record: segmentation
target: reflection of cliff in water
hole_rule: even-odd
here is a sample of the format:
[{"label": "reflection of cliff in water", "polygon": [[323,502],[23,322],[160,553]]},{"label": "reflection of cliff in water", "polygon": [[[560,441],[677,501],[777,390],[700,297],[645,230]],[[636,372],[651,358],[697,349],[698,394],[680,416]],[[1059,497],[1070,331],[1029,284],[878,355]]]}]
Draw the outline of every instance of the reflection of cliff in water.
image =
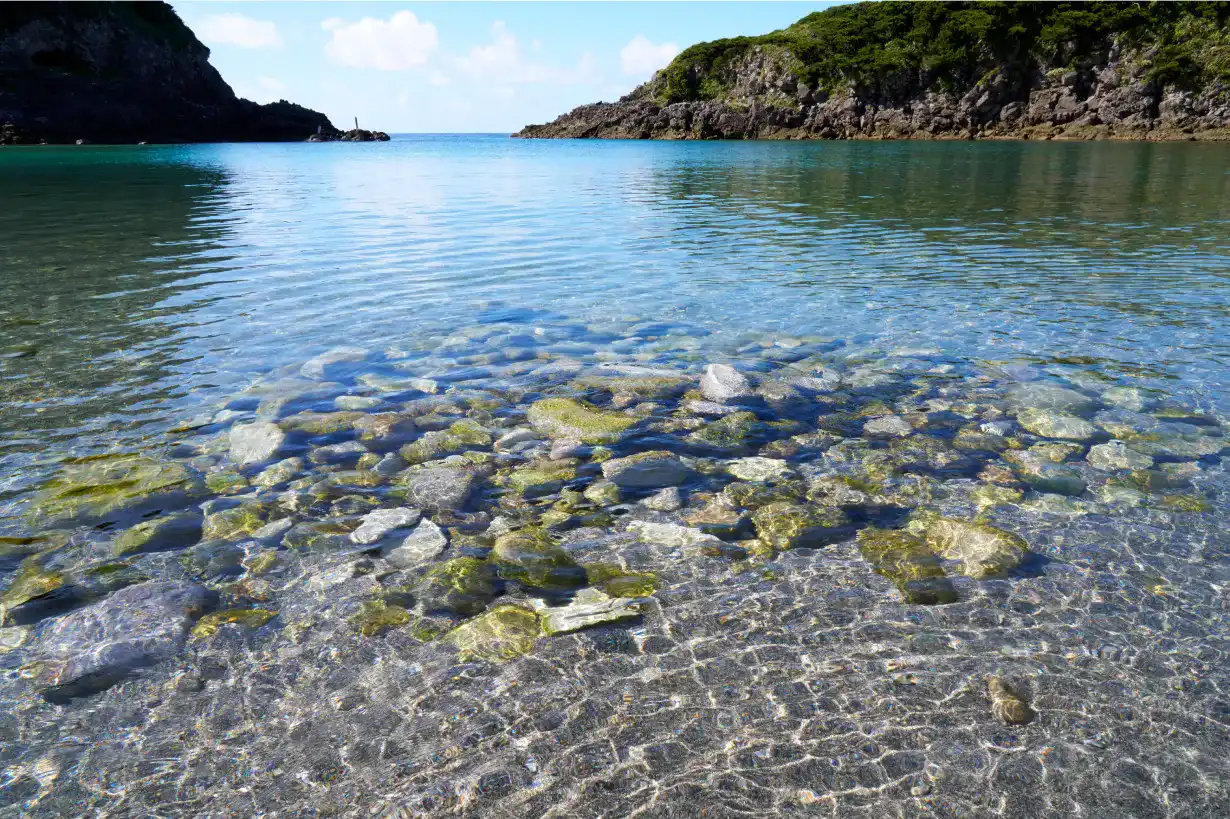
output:
[{"label": "reflection of cliff in water", "polygon": [[185,281],[196,272],[179,260],[212,249],[222,231],[212,219],[219,191],[229,183],[221,171],[171,162],[133,161],[129,149],[69,156],[70,148],[8,153],[0,164],[0,193],[7,206],[0,210],[0,234],[5,256],[0,275],[0,425],[7,432],[0,441],[0,452],[46,446],[48,434],[70,437],[85,429],[120,428],[140,426],[155,403],[174,394],[175,334],[183,309],[164,307],[164,301],[193,287]]}]

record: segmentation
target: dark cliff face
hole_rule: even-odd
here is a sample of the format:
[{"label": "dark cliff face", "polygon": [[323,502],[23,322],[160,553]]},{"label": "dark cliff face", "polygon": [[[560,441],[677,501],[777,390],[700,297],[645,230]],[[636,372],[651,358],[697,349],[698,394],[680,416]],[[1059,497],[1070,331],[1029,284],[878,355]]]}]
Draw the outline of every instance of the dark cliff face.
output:
[{"label": "dark cliff face", "polygon": [[320,128],[331,135],[337,133],[325,115],[284,101],[263,106],[238,98],[208,61],[209,52],[165,2],[66,3],[56,2],[13,2],[0,4],[0,142],[169,142],[303,140]]},{"label": "dark cliff face", "polygon": [[743,37],[692,46],[650,81],[617,102],[584,105],[548,124],[528,126],[515,136],[692,139],[795,138],[1045,138],[1230,139],[1230,3],[915,3],[879,2],[836,7],[804,18],[789,28],[759,37]]}]

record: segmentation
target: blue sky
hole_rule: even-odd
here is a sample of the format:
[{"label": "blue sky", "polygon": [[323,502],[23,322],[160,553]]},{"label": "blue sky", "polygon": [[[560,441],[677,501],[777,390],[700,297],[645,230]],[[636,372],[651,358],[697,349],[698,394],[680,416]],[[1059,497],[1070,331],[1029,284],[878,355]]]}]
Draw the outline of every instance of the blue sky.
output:
[{"label": "blue sky", "polygon": [[777,30],[831,2],[452,2],[422,3],[376,2],[201,2],[172,2],[177,12],[211,50],[211,62],[239,95],[262,102],[284,98],[326,113],[338,127],[350,127],[356,115],[362,126],[393,132],[512,132],[527,124],[547,121],[579,104],[617,98],[648,78],[678,51],[698,41]]}]

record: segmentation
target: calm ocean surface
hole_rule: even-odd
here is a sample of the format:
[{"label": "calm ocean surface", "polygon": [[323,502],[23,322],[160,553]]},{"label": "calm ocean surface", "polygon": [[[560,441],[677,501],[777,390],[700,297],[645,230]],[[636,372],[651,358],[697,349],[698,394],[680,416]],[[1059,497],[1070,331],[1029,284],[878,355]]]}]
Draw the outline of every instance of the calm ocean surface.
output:
[{"label": "calm ocean surface", "polygon": [[[1230,398],[1230,148],[1218,144],[997,143],[687,143],[524,141],[498,136],[400,136],[387,143],[0,149],[0,537],[0,587],[13,587],[34,562],[77,591],[44,611],[6,617],[0,656],[0,815],[328,815],[401,810],[405,816],[963,816],[1210,817],[1230,815],[1230,630],[1227,619],[1230,486],[1219,453]],[[697,380],[706,362],[729,362],[764,385],[799,361],[809,377],[752,409],[802,443],[727,452],[787,459],[803,480],[873,474],[865,451],[901,452],[870,431],[838,430],[863,450],[816,444],[817,412],[857,419],[895,413],[946,442],[971,421],[988,450],[895,470],[936,476],[935,509],[1020,533],[1035,557],[1001,579],[955,578],[957,603],[908,606],[853,542],[683,570],[660,554],[621,551],[583,525],[563,538],[580,563],[602,559],[659,575],[652,617],[540,641],[541,650],[510,663],[461,662],[436,641],[338,631],[373,593],[424,616],[421,588],[392,597],[382,557],[316,547],[254,584],[257,546],[297,556],[296,546],[222,535],[236,556],[152,548],[121,566],[138,580],[199,582],[229,606],[279,610],[271,624],[178,643],[111,687],[57,700],[36,683],[57,650],[51,628],[115,592],[82,579],[119,554],[111,539],[132,520],[33,522],[31,497],[73,457],[137,451],[227,476],[230,424],[352,406],[337,396],[363,396],[363,411],[425,414],[418,436],[455,410],[501,434],[525,421],[524,405],[561,387],[526,362],[635,376],[675,369]],[[261,503],[261,521],[334,522],[342,541],[371,506],[400,504],[369,484],[323,509],[270,500],[242,468],[242,490],[218,490],[204,514]],[[663,422],[639,445],[698,457],[683,496],[700,506],[723,462],[673,439],[722,411],[676,409],[674,394],[630,411]],[[1038,718],[1023,727],[995,721],[981,680],[994,673],[1027,690]],[[311,483],[354,465],[335,431],[294,440],[280,454],[310,456]],[[441,518],[455,553],[488,557],[480,537],[497,509],[477,502]],[[1010,431],[1018,409],[1066,410],[1100,424],[1089,436]],[[1144,442],[1152,463],[1090,468],[1085,448],[1111,439]],[[324,361],[327,388],[267,404],[309,360]],[[1072,452],[1004,465],[995,452],[1032,447],[1044,438],[1080,440]],[[851,520],[898,527],[882,508],[916,509],[889,490]],[[1024,491],[1002,505],[969,501],[978,482]],[[666,519],[634,491],[619,514]],[[1023,386],[1066,389],[1059,403],[1018,397]],[[21,541],[47,528],[65,533],[48,552]],[[822,366],[845,378],[835,397],[818,387]],[[534,587],[504,572],[508,600]],[[406,376],[431,380],[432,389],[387,386]],[[509,404],[492,410],[473,399],[483,389]],[[343,556],[350,580],[325,591]],[[424,392],[460,403],[425,409]],[[443,633],[465,618],[432,621]]]}]

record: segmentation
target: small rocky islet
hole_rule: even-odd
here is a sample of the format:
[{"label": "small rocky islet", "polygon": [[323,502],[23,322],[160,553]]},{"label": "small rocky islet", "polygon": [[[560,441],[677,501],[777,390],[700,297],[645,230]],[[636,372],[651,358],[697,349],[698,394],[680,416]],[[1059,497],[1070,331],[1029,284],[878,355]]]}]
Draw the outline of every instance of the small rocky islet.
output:
[{"label": "small rocky islet", "polygon": [[[681,688],[652,691],[656,679],[686,672],[721,715],[724,699],[751,724],[850,721],[874,706],[850,696],[898,703],[878,728],[830,725],[834,734],[884,746],[863,788],[961,800],[979,778],[948,765],[943,720],[915,722],[911,714],[949,713],[967,738],[1027,730],[1070,735],[1066,753],[1091,737],[1068,716],[1089,706],[1133,708],[1123,695],[1081,692],[1054,659],[1106,658],[1071,622],[1043,621],[1049,598],[1081,601],[1083,619],[1098,609],[1107,579],[1165,603],[1183,592],[1151,566],[1104,554],[1109,539],[1155,544],[1213,509],[1226,439],[1222,420],[1088,368],[961,360],[934,349],[886,349],[834,339],[771,337],[744,344],[725,360],[702,360],[683,336],[661,331],[659,351],[617,354],[619,339],[606,339],[595,354],[565,342],[549,345],[518,326],[481,325],[411,349],[338,348],[263,376],[213,410],[183,421],[147,445],[63,459],[3,523],[0,652],[11,715],[0,729],[56,724],[83,709],[120,714],[151,707],[168,726],[208,722],[200,748],[237,746],[265,767],[252,786],[265,809],[307,790],[343,805],[352,788],[382,784],[363,804],[480,813],[506,798],[541,816],[567,786],[570,751],[525,746],[568,724],[562,747],[586,756],[585,724],[644,755],[594,765],[592,775],[609,784],[642,767],[669,781],[689,752],[672,737],[681,724],[654,718],[702,706]],[[37,759],[11,751],[15,779],[49,812],[67,798],[34,775]],[[775,800],[805,804],[821,790],[790,773],[770,787]],[[730,724],[711,727],[734,743],[784,749]],[[89,763],[99,770],[130,771],[111,744]],[[912,724],[930,739],[918,748],[894,733]],[[143,754],[174,738],[150,725]],[[847,781],[830,787],[834,805],[853,798]],[[774,678],[749,701],[749,675]],[[593,811],[570,789],[571,816]],[[636,790],[618,796],[625,807],[644,803]],[[431,721],[456,724],[427,739]],[[54,758],[81,759],[81,745]],[[1171,668],[1174,686],[1191,678]]]}]

